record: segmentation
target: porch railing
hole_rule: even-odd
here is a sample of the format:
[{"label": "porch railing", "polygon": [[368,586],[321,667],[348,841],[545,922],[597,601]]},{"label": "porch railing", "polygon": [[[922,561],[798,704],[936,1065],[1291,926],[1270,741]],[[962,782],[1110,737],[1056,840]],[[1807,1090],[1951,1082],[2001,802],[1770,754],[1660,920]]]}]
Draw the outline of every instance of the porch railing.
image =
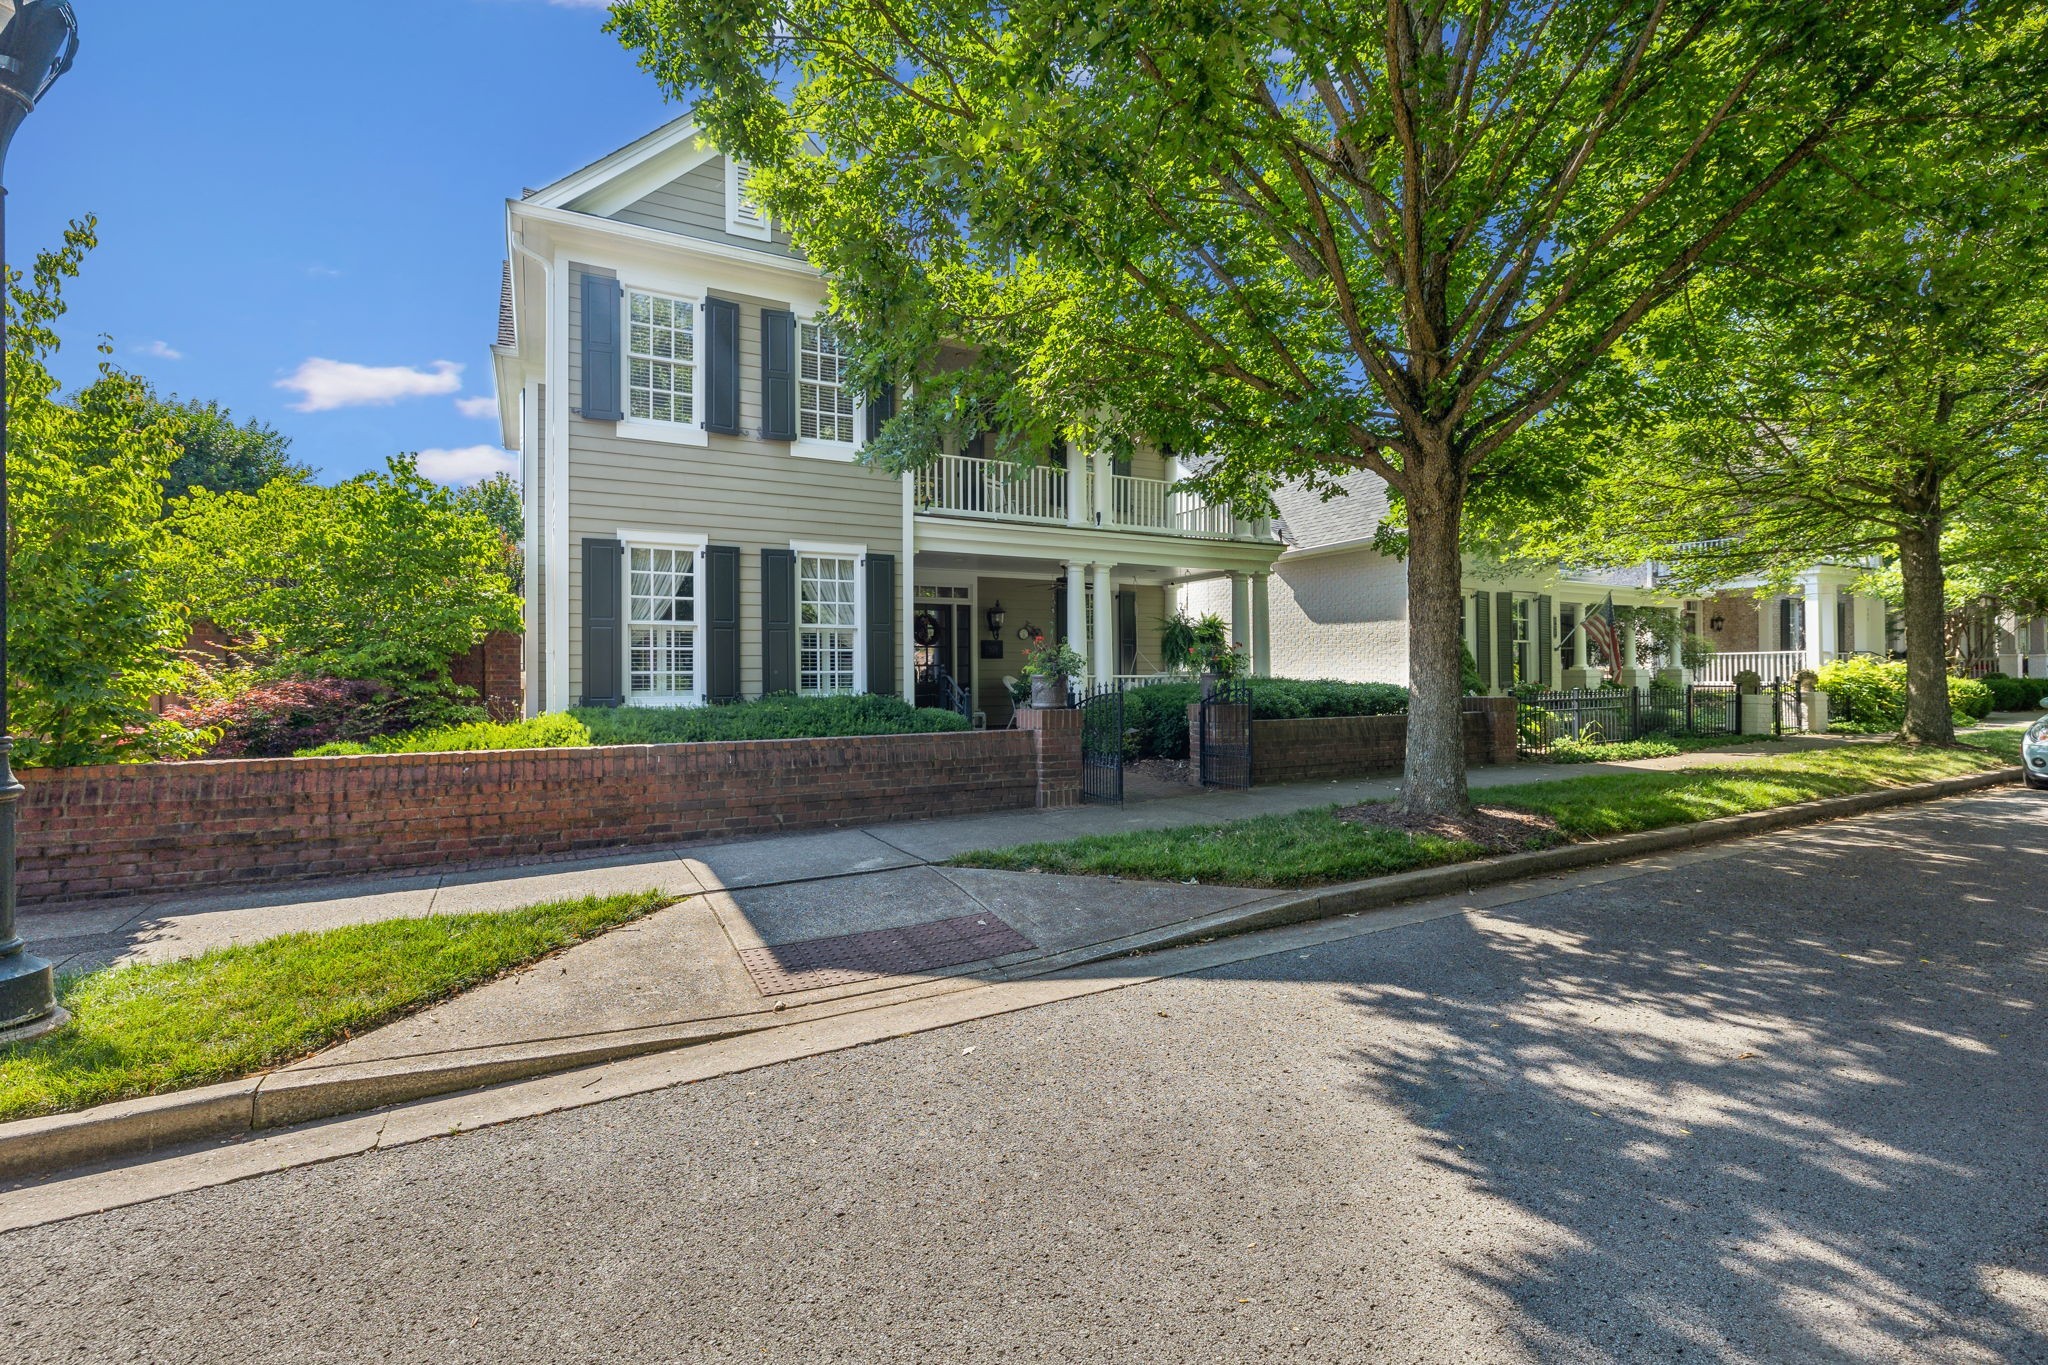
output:
[{"label": "porch railing", "polygon": [[[1807,652],[1800,650],[1784,651],[1734,651],[1717,653],[1692,671],[1695,682],[1713,685],[1733,685],[1737,675],[1745,671],[1754,672],[1766,684],[1778,678],[1792,679],[1809,666]],[[1824,652],[1822,662],[1832,661],[1837,655]]]},{"label": "porch railing", "polygon": [[1066,471],[1048,466],[1021,468],[1006,461],[960,456],[942,456],[917,470],[915,495],[920,508],[977,514],[999,519],[1041,522],[1065,522],[1068,518]]},{"label": "porch railing", "polygon": [[[1071,516],[1067,470],[1052,466],[1020,467],[1002,460],[944,454],[915,471],[914,495],[920,511],[1040,523],[1095,524],[1095,484],[1091,471],[1080,479],[1084,501],[1078,516]],[[1255,540],[1271,538],[1269,522],[1239,517],[1229,508],[1212,506],[1186,492],[1176,492],[1168,480],[1113,475],[1108,505],[1108,524],[1116,529],[1154,531],[1198,539]]]}]

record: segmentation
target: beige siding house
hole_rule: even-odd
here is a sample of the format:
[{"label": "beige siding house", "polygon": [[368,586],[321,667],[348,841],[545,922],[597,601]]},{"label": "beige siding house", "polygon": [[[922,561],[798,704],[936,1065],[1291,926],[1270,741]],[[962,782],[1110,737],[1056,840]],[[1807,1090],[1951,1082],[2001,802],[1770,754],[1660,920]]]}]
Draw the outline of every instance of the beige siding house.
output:
[{"label": "beige siding house", "polygon": [[[685,705],[778,692],[909,694],[926,703],[961,704],[983,724],[1006,725],[1026,639],[1035,631],[1068,640],[1089,660],[1091,682],[1164,671],[1158,636],[1176,590],[1218,580],[1248,603],[1283,548],[1268,523],[1204,505],[1172,487],[1179,473],[1167,455],[1141,449],[1126,466],[1071,446],[1027,470],[968,451],[941,451],[903,478],[864,465],[860,451],[884,418],[842,380],[837,347],[825,319],[826,283],[744,196],[746,169],[705,141],[687,117],[507,207],[508,262],[494,359],[506,446],[521,453],[528,545],[526,666],[528,707],[536,713],[587,704]],[[1252,637],[1259,624],[1248,610],[1237,617]]]}]

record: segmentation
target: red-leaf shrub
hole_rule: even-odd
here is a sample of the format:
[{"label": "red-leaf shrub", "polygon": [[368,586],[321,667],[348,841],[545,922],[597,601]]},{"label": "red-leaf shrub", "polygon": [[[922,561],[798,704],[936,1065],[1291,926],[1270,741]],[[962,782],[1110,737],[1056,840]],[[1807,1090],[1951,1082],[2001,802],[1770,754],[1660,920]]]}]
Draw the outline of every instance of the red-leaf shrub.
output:
[{"label": "red-leaf shrub", "polygon": [[191,728],[219,732],[220,737],[205,757],[286,757],[302,749],[343,741],[365,741],[407,728],[405,709],[390,687],[376,682],[334,679],[272,681],[257,685],[231,699],[194,708],[173,708],[168,718]]}]

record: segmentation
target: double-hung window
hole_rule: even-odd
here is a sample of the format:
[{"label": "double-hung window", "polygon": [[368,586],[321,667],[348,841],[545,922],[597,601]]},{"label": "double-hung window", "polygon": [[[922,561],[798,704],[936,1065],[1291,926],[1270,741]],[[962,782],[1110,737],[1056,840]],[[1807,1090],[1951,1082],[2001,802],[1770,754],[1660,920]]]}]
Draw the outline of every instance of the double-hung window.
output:
[{"label": "double-hung window", "polygon": [[859,629],[858,564],[855,556],[804,553],[798,559],[799,607],[799,691],[805,695],[832,695],[854,692],[857,686],[856,665]]},{"label": "double-hung window", "polygon": [[691,548],[662,546],[628,546],[628,659],[629,697],[635,700],[680,702],[694,699],[698,692],[699,653],[697,635],[697,553]]},{"label": "double-hung window", "polygon": [[846,381],[846,361],[840,342],[827,324],[808,322],[799,325],[799,434],[801,438],[850,444],[854,441],[854,397]]},{"label": "double-hung window", "polygon": [[631,419],[692,425],[696,420],[696,341],[697,309],[694,303],[647,292],[628,291],[629,321],[627,331],[627,415]]},{"label": "double-hung window", "polygon": [[1513,637],[1513,675],[1516,682],[1533,682],[1537,675],[1534,665],[1533,622],[1535,603],[1531,598],[1516,596],[1513,600],[1511,610]]}]

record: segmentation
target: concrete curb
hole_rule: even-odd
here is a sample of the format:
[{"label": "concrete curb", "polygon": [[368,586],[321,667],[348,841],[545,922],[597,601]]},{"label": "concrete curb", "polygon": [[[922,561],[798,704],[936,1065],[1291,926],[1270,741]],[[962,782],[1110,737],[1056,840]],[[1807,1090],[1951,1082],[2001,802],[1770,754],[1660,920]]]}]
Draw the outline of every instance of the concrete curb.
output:
[{"label": "concrete curb", "polygon": [[[906,997],[970,989],[975,981],[958,977],[880,992],[876,997],[826,1001],[749,1021],[701,1021],[601,1035],[327,1067],[305,1065],[244,1080],[0,1125],[0,1181],[14,1181],[200,1141],[219,1139],[712,1042],[895,1003]],[[1608,839],[1280,895],[1203,917],[987,972],[983,980],[1016,980],[1148,952],[1450,894],[1805,825],[2017,782],[2021,769],[2015,767],[1908,787],[1880,790]]]}]

